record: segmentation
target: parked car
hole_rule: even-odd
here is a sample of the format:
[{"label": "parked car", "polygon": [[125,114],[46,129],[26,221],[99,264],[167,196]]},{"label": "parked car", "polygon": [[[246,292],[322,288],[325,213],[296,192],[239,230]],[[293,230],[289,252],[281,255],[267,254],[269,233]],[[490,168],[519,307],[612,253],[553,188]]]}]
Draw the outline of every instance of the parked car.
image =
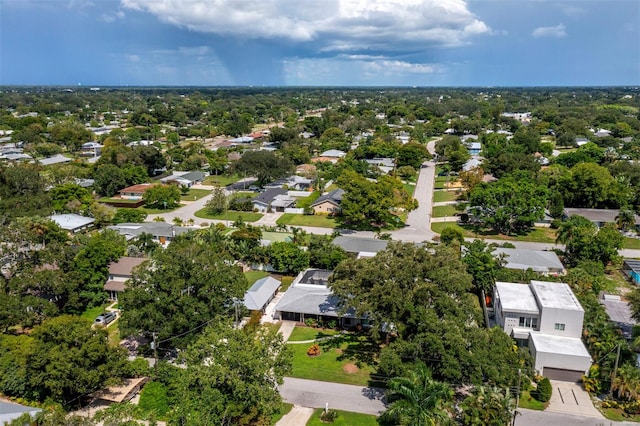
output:
[{"label": "parked car", "polygon": [[97,324],[106,326],[107,325],[112,322],[117,318],[117,314],[114,312],[107,312],[103,314],[102,314],[97,317],[96,318],[94,323]]}]

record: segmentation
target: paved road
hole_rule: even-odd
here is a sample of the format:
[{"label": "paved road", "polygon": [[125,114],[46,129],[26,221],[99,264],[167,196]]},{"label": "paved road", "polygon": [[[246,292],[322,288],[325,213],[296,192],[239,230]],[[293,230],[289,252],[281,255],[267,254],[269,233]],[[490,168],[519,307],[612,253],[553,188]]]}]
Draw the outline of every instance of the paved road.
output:
[{"label": "paved road", "polygon": [[367,414],[378,415],[385,410],[383,399],[384,393],[382,389],[308,380],[286,377],[283,384],[280,388],[280,392],[285,402],[300,406],[318,408],[324,408],[327,402],[330,409],[336,409]]},{"label": "paved road", "polygon": [[629,422],[615,422],[600,418],[577,416],[579,415],[554,413],[545,411],[538,411],[523,409],[518,409],[519,414],[516,419],[515,426],[537,426],[546,425],[553,426],[557,425],[564,426],[599,426],[620,425],[637,426],[639,423]]}]

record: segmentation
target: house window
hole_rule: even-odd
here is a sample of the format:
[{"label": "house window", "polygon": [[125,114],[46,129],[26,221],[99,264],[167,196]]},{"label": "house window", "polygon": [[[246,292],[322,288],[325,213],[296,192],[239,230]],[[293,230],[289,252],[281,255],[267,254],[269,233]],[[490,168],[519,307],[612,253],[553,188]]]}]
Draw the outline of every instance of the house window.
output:
[{"label": "house window", "polygon": [[565,324],[561,323],[555,323],[554,328],[556,329],[554,330],[564,331],[565,329]]},{"label": "house window", "polygon": [[537,328],[537,318],[531,317],[519,317],[519,327],[530,328]]}]

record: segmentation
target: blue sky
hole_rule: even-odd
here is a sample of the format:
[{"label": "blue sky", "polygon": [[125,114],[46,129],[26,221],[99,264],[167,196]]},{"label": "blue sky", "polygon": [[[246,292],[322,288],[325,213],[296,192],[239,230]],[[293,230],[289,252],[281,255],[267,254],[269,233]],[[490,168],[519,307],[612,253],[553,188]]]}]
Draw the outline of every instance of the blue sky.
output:
[{"label": "blue sky", "polygon": [[126,85],[215,86],[219,85],[312,86],[469,86],[640,85],[640,0],[203,0],[0,0],[0,85],[68,85],[103,86]]}]

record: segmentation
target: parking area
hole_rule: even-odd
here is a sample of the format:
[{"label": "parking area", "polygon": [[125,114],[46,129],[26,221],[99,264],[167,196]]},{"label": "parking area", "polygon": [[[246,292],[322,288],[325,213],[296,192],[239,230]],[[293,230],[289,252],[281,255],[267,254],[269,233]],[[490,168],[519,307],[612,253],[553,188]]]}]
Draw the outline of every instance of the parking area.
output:
[{"label": "parking area", "polygon": [[604,419],[602,415],[594,406],[590,396],[583,388],[580,383],[551,380],[553,391],[552,396],[546,411],[592,417]]}]

